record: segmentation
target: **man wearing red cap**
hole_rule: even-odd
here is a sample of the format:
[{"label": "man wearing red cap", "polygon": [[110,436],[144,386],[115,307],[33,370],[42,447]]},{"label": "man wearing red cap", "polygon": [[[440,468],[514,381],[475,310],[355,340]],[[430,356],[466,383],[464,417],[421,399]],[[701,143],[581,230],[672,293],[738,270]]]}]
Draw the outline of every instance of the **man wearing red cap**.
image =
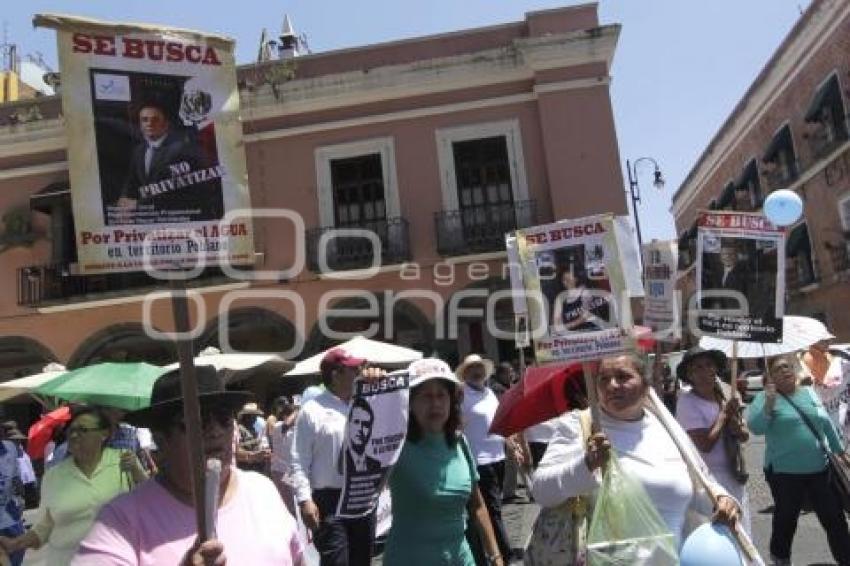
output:
[{"label": "man wearing red cap", "polygon": [[305,404],[296,420],[291,463],[297,498],[302,518],[307,528],[312,531],[315,545],[321,556],[321,566],[369,566],[371,558],[371,547],[374,536],[374,514],[355,519],[335,517],[343,482],[342,464],[339,460],[345,440],[345,433],[350,401],[354,390],[353,384],[367,361],[353,356],[341,348],[334,348],[327,352],[320,365],[322,380],[326,390]]}]

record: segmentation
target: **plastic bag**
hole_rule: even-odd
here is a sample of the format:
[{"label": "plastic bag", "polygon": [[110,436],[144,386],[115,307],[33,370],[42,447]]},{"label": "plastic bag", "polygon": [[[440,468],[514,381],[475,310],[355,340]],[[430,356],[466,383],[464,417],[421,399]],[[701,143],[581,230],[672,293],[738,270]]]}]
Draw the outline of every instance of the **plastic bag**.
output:
[{"label": "plastic bag", "polygon": [[616,456],[612,450],[595,506],[587,538],[587,563],[591,566],[635,566],[639,565],[658,566],[675,565],[679,563],[675,536],[670,532],[640,483],[628,476],[623,470]]}]

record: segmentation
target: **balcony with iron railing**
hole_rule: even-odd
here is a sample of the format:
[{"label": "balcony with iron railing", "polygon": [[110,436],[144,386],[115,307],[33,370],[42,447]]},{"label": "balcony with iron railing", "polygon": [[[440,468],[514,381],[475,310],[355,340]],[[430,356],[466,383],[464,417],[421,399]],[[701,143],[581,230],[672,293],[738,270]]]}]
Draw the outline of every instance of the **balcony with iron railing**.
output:
[{"label": "balcony with iron railing", "polygon": [[[308,268],[315,273],[363,269],[376,265],[375,251],[380,251],[378,266],[398,264],[411,260],[408,222],[405,218],[398,217],[384,220],[363,222],[334,227],[324,227],[311,229],[306,232],[307,258]],[[324,257],[324,266],[320,260],[320,252]],[[349,230],[359,231],[353,233]]]},{"label": "balcony with iron railing", "polygon": [[437,252],[443,256],[455,256],[500,251],[505,250],[505,233],[537,224],[536,201],[530,200],[508,203],[465,207],[458,210],[446,210],[435,213],[435,219],[437,239]]},{"label": "balcony with iron railing", "polygon": [[[18,278],[17,299],[18,305],[35,308],[74,302],[99,300],[107,298],[136,295],[167,286],[167,281],[152,277],[144,272],[134,272],[82,275],[75,272],[75,264],[65,263],[54,263],[22,267],[17,270]],[[199,276],[187,282],[187,287],[200,287],[230,283],[234,281],[223,274],[219,267],[205,268]]]}]

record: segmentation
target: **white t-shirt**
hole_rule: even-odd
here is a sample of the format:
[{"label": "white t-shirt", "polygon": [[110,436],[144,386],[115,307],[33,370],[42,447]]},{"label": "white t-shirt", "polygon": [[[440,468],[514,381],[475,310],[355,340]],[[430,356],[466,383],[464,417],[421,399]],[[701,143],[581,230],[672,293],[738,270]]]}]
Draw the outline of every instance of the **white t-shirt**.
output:
[{"label": "white t-shirt", "polygon": [[464,422],[464,432],[476,461],[477,465],[484,465],[494,463],[505,459],[504,440],[502,436],[489,434],[489,429],[499,404],[497,397],[489,388],[485,387],[480,392],[464,383],[463,389],[464,395],[462,407]]},{"label": "white t-shirt", "polygon": [[[680,394],[676,408],[676,418],[685,431],[700,429],[710,429],[714,424],[721,409],[716,401],[710,401],[700,397],[691,390]],[[700,453],[705,463],[713,473],[719,471],[725,474],[729,472],[730,468],[727,455],[724,447],[722,437],[714,445],[711,451],[707,453]]]},{"label": "white t-shirt", "polygon": [[537,424],[529,428],[524,431],[525,438],[528,442],[541,443],[549,443],[555,432],[555,423],[557,418]]}]

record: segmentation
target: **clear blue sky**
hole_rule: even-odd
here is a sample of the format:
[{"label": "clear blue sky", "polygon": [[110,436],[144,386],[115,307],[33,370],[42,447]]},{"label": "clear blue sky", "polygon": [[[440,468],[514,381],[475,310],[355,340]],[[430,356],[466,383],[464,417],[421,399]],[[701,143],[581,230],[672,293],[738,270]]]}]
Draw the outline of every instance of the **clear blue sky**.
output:
[{"label": "clear blue sky", "polygon": [[[643,201],[640,209],[644,240],[675,236],[669,208],[670,198],[721,124],[809,2],[800,0],[604,0],[600,1],[600,18],[603,23],[622,23],[623,29],[613,68],[612,94],[622,160],[651,155],[661,164],[668,185],[662,194],[654,191],[650,166],[639,170]],[[519,20],[526,11],[576,4],[570,0],[361,0],[356,2],[337,0],[241,0],[225,3],[202,0],[27,0],[5,0],[0,18],[5,22],[9,41],[17,43],[22,53],[41,52],[49,63],[56,66],[54,35],[50,30],[31,28],[32,13],[54,11],[112,20],[153,22],[222,33],[237,38],[237,61],[248,63],[255,54],[261,29],[278,30],[284,13],[289,13],[298,32],[306,32],[313,52]]]}]

